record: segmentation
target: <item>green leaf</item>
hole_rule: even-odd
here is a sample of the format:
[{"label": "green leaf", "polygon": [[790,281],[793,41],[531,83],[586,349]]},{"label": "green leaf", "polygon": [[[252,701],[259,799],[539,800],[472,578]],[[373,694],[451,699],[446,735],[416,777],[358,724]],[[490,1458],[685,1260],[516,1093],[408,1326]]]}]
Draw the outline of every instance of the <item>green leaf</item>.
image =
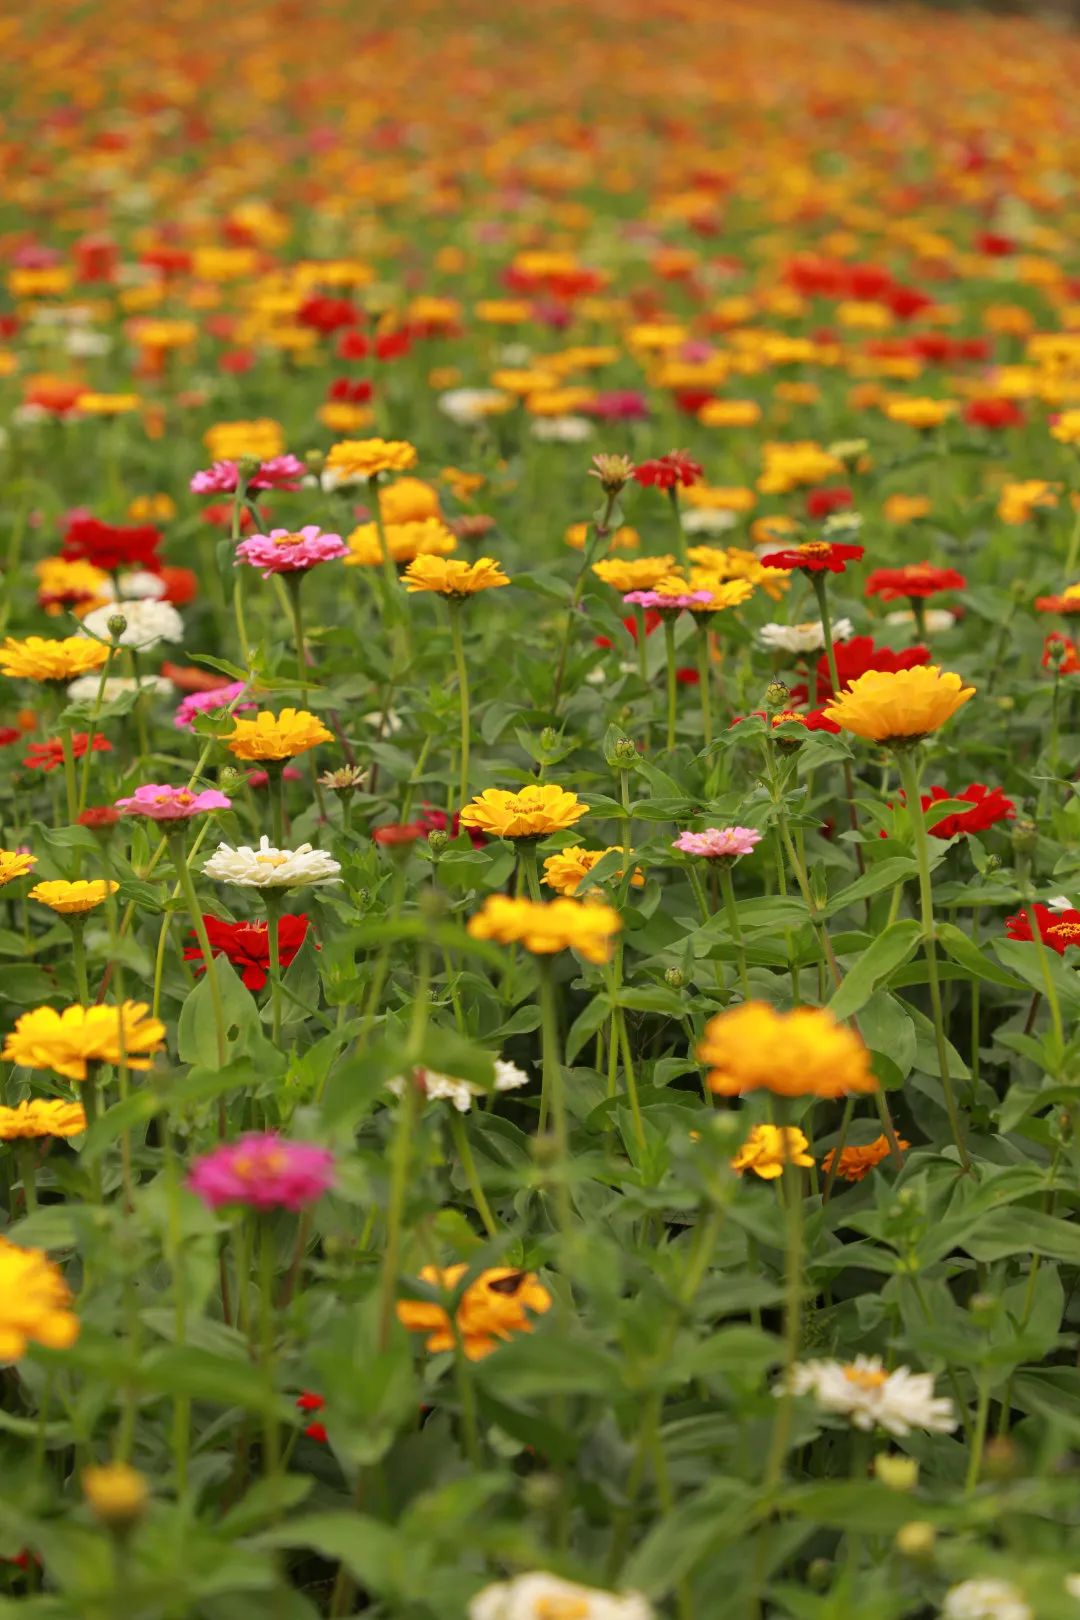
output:
[{"label": "green leaf", "polygon": [[873,865],[866,873],[829,900],[824,911],[825,917],[830,917],[857,901],[871,896],[886,888],[907,880],[917,872],[917,863],[911,857],[890,857]]},{"label": "green leaf", "polygon": [[[219,1056],[216,1021],[209,970],[186,997],[180,1013],[177,1031],[178,1054],[182,1062],[218,1066]],[[252,997],[225,956],[216,956],[213,963],[221,996],[225,1029],[226,1062],[247,1052],[260,1032],[258,1009]]]},{"label": "green leaf", "polygon": [[565,1060],[567,1064],[572,1064],[584,1046],[597,1032],[610,1016],[612,1005],[610,997],[604,993],[599,993],[590,1000],[575,1019],[567,1034],[565,1046]]},{"label": "green leaf", "polygon": [[847,971],[843,980],[828,1004],[828,1009],[836,1019],[843,1020],[859,1012],[881,982],[915,953],[921,936],[921,925],[914,919],[899,919],[878,935]]},{"label": "green leaf", "polygon": [[290,1523],[262,1532],[255,1544],[262,1547],[305,1548],[330,1561],[343,1564],[356,1581],[380,1594],[392,1587],[399,1548],[397,1532],[388,1524],[363,1514],[338,1511],[303,1516]]},{"label": "green leaf", "polygon": [[951,959],[964,967],[971,976],[1015,990],[1022,990],[1026,981],[994,964],[983,950],[958,928],[951,923],[939,923],[936,932],[938,941],[942,948]]}]

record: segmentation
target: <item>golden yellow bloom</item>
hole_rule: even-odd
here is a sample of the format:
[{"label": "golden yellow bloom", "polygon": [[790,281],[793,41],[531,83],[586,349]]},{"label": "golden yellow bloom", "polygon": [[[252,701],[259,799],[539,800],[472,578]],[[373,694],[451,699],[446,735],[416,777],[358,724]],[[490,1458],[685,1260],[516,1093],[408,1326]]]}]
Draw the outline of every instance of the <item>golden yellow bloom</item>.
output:
[{"label": "golden yellow bloom", "polygon": [[690,547],[688,555],[694,567],[692,573],[706,588],[713,588],[717,583],[727,580],[739,580],[760,588],[773,600],[779,600],[790,587],[790,575],[784,570],[765,567],[754,552],[743,548],[714,548],[706,546]]},{"label": "golden yellow bloom", "polygon": [[43,1099],[22,1100],[16,1107],[0,1107],[0,1141],[41,1138],[46,1136],[69,1137],[82,1133],[86,1128],[86,1116],[82,1105],[61,1100]]},{"label": "golden yellow bloom", "polygon": [[1059,442],[1070,445],[1080,443],[1080,409],[1070,409],[1060,413],[1051,429],[1051,436]]},{"label": "golden yellow bloom", "polygon": [[[455,535],[439,517],[429,517],[420,520],[386,524],[383,531],[392,560],[396,563],[410,562],[419,556],[444,556],[453,552],[458,544]],[[378,566],[384,561],[377,525],[370,523],[358,527],[345,538],[350,552],[343,560],[346,566]]]},{"label": "golden yellow bloom", "polygon": [[595,389],[585,386],[565,386],[557,388],[539,390],[529,393],[524,402],[525,408],[531,415],[542,417],[555,417],[577,413],[588,408],[596,397]]},{"label": "golden yellow bloom", "polygon": [[507,838],[538,838],[573,825],[589,810],[573,793],[553,784],[536,784],[527,786],[516,792],[491,788],[485,790],[460,812],[462,826],[477,828],[491,836]]},{"label": "golden yellow bloom", "polygon": [[473,309],[476,319],[487,324],[502,325],[513,325],[527,323],[531,318],[531,305],[520,300],[487,299],[477,301]]},{"label": "golden yellow bloom", "polygon": [[[846,1145],[841,1151],[835,1174],[841,1180],[848,1182],[861,1181],[874,1168],[888,1157],[891,1151],[888,1139],[880,1134],[873,1142],[860,1146]],[[835,1149],[830,1151],[822,1158],[821,1169],[826,1176],[831,1175]],[[897,1138],[897,1144],[902,1153],[910,1147],[910,1143],[902,1138]]]},{"label": "golden yellow bloom", "polygon": [[29,892],[29,898],[40,902],[61,915],[83,914],[95,908],[118,889],[119,885],[115,880],[74,880],[73,882],[57,880],[39,882]]},{"label": "golden yellow bloom", "polygon": [[460,600],[470,595],[492,588],[508,585],[511,581],[501,570],[501,565],[492,558],[482,557],[470,564],[458,559],[429,556],[419,556],[410,564],[404,575],[405,590],[411,594],[429,592]]},{"label": "golden yellow bloom", "polygon": [[386,525],[401,524],[420,521],[431,518],[441,519],[440,501],[437,491],[422,480],[411,477],[404,477],[378,489],[378,504],[381,521]]},{"label": "golden yellow bloom", "polygon": [[417,452],[414,446],[405,441],[387,441],[380,438],[362,440],[345,440],[333,446],[326,459],[326,469],[348,477],[369,479],[381,473],[407,471],[417,463]]},{"label": "golden yellow bloom", "polygon": [[[637,550],[640,544],[640,536],[636,530],[628,526],[621,526],[610,538],[610,545],[617,550]],[[567,528],[564,534],[564,543],[576,550],[584,550],[592,526],[588,523],[575,523]]]},{"label": "golden yellow bloom", "polygon": [[48,266],[38,267],[30,266],[13,268],[8,275],[7,282],[8,290],[15,299],[60,296],[69,290],[72,284],[71,271],[63,266]]},{"label": "golden yellow bloom", "polygon": [[789,1164],[802,1167],[812,1167],[815,1161],[807,1151],[809,1143],[803,1131],[795,1127],[779,1127],[769,1124],[753,1126],[748,1138],[731,1161],[731,1168],[740,1174],[749,1169],[762,1179],[776,1179],[781,1175],[785,1166]]},{"label": "golden yellow bloom", "polygon": [[797,441],[792,443],[767,442],[763,447],[763,471],[757,482],[757,489],[764,494],[783,494],[801,486],[815,485],[844,472],[843,463],[813,441]]},{"label": "golden yellow bloom", "polygon": [[118,1064],[123,1058],[130,1069],[149,1070],[152,1055],[164,1047],[165,1027],[157,1018],[149,1017],[146,1003],[126,1001],[119,1007],[99,1003],[89,1007],[74,1004],[59,1011],[46,1005],[20,1015],[6,1039],[2,1054],[3,1058],[22,1067],[51,1070],[73,1080],[85,1081],[88,1062]]},{"label": "golden yellow bloom", "polygon": [[654,589],[658,582],[674,570],[676,566],[674,555],[667,554],[663,556],[621,560],[607,558],[592,564],[592,572],[603,582],[623,594],[636,590]]},{"label": "golden yellow bloom", "polygon": [[533,393],[557,388],[561,379],[556,372],[537,368],[528,369],[501,369],[492,374],[490,381],[492,386],[505,392],[522,397]]},{"label": "golden yellow bloom", "polygon": [[[572,846],[563,849],[544,860],[544,883],[561,895],[570,896],[575,894],[584,880],[603,857],[612,853],[626,854],[624,846],[613,846],[600,850],[588,850],[581,846]],[[636,867],[630,880],[632,887],[644,887],[645,878],[641,868]],[[612,881],[620,881],[625,873],[621,869],[611,874]]]},{"label": "golden yellow bloom", "polygon": [[616,911],[604,903],[561,897],[548,903],[497,895],[488,896],[482,909],[468,921],[467,930],[472,937],[506,944],[520,943],[533,954],[550,955],[565,949],[573,949],[587,961],[600,965],[610,959],[613,936],[621,930],[621,921]]},{"label": "golden yellow bloom", "polygon": [[272,419],[257,419],[218,423],[207,430],[202,439],[212,460],[237,460],[248,457],[262,461],[284,454],[286,441],[281,425]]},{"label": "golden yellow bloom", "polygon": [[0,849],[0,888],[15,879],[29,874],[36,863],[37,857],[28,853]]},{"label": "golden yellow bloom", "polygon": [[955,402],[924,397],[889,399],[884,406],[884,413],[891,421],[923,431],[939,426],[957,410]]},{"label": "golden yellow bloom", "polygon": [[[550,1308],[551,1296],[533,1273],[503,1267],[484,1270],[466,1287],[454,1310],[454,1323],[442,1304],[420,1300],[402,1300],[396,1305],[398,1319],[409,1331],[427,1334],[426,1347],[431,1352],[455,1350],[459,1339],[467,1359],[478,1360],[493,1352],[499,1342],[507,1340],[515,1333],[533,1331],[533,1324],[526,1311],[542,1314]],[[428,1265],[419,1272],[421,1282],[451,1294],[469,1268],[464,1263],[445,1268]]]},{"label": "golden yellow bloom", "polygon": [[77,1340],[80,1324],[71,1309],[71,1295],[58,1267],[51,1262],[42,1250],[20,1248],[0,1236],[0,1362],[12,1362],[22,1358],[30,1341],[52,1349],[67,1349]]},{"label": "golden yellow bloom", "polygon": [[134,522],[150,522],[167,521],[175,517],[177,510],[175,502],[167,493],[160,492],[151,494],[135,496],[129,503],[127,510],[127,517]]},{"label": "golden yellow bloom", "polygon": [[369,405],[344,401],[328,401],[321,405],[316,412],[318,421],[332,433],[347,433],[356,431],[370,426],[374,420],[374,412]]},{"label": "golden yellow bloom", "polygon": [[117,1461],[108,1464],[83,1468],[81,1476],[82,1488],[87,1501],[95,1516],[105,1524],[118,1528],[129,1526],[143,1516],[149,1499],[149,1491],[146,1479],[142,1474],[124,1462]]},{"label": "golden yellow bloom", "polygon": [[275,716],[271,711],[260,711],[255,719],[236,718],[234,730],[226,739],[230,751],[236,758],[252,761],[279,761],[294,757],[320,744],[333,740],[332,733],[309,711],[287,707]]},{"label": "golden yellow bloom", "polygon": [[691,611],[696,614],[702,613],[711,614],[738,606],[750,599],[754,593],[754,586],[746,578],[722,581],[707,569],[693,568],[690,575],[690,589],[695,590],[707,590],[711,592],[711,601],[694,606]]},{"label": "golden yellow bloom", "polygon": [[[483,474],[472,473],[453,467],[442,468],[439,474],[440,481],[445,483],[457,500],[465,502],[486,485],[486,478]],[[400,480],[397,486],[390,486],[388,490],[380,491],[380,501],[384,494],[408,481]]]},{"label": "golden yellow bloom", "polygon": [[859,736],[878,742],[919,738],[935,731],[975,694],[975,687],[964,687],[961,676],[951,672],[942,674],[939,666],[919,666],[894,672],[870,671],[860,677],[824,710],[826,717]]},{"label": "golden yellow bloom", "polygon": [[754,401],[740,400],[712,399],[706,402],[697,413],[698,421],[705,427],[725,428],[751,426],[760,421],[762,413],[759,405]]},{"label": "golden yellow bloom", "polygon": [[61,639],[48,639],[31,635],[22,641],[7,636],[0,651],[0,672],[13,678],[37,681],[69,681],[81,675],[99,670],[109,657],[109,648],[87,636],[74,636]]},{"label": "golden yellow bloom", "polygon": [[1058,487],[1045,480],[1033,479],[1004,484],[1000,493],[997,515],[1004,522],[1011,525],[1019,525],[1030,521],[1034,512],[1050,510],[1058,506]]},{"label": "golden yellow bloom", "polygon": [[137,394],[113,394],[88,392],[78,396],[76,400],[76,410],[87,415],[114,416],[130,413],[138,409],[140,402]]},{"label": "golden yellow bloom", "polygon": [[756,504],[756,495],[748,488],[736,486],[713,486],[698,484],[680,491],[681,502],[688,508],[729,511],[735,513],[745,513],[751,511]]},{"label": "golden yellow bloom", "polygon": [[717,1094],[733,1096],[764,1088],[780,1096],[813,1096],[829,1098],[877,1090],[868,1052],[857,1036],[845,1026],[837,1023],[825,1009],[803,1006],[782,1014],[764,1002],[750,1001],[709,1019],[697,1048],[698,1059],[709,1067],[707,1086]]},{"label": "golden yellow bloom", "polygon": [[895,525],[903,525],[928,516],[931,510],[931,500],[924,496],[914,496],[898,493],[887,497],[883,504],[883,515],[886,521]]}]

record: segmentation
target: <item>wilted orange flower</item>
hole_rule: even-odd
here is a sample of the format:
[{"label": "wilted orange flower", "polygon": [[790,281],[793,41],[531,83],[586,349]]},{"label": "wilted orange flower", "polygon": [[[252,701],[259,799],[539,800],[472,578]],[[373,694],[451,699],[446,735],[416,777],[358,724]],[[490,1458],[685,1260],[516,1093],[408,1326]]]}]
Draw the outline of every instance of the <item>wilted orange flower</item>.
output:
[{"label": "wilted orange flower", "polygon": [[[888,1157],[891,1151],[888,1139],[881,1134],[872,1142],[863,1146],[846,1146],[841,1151],[835,1174],[837,1179],[849,1182],[861,1181],[869,1172]],[[834,1150],[829,1150],[822,1159],[821,1170],[826,1177],[832,1174]],[[902,1138],[897,1138],[897,1144],[902,1151],[909,1149],[910,1143]]]}]

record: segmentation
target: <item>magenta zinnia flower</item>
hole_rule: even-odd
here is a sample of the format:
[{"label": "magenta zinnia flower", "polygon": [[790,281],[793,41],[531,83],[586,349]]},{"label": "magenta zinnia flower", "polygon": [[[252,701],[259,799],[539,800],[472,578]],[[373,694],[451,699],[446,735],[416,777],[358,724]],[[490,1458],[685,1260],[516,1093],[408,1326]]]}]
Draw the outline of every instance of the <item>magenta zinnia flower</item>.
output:
[{"label": "magenta zinnia flower", "polygon": [[316,524],[310,524],[295,532],[284,528],[274,529],[268,535],[256,534],[245,539],[237,545],[235,560],[237,564],[242,561],[262,569],[264,579],[276,574],[306,571],[320,563],[347,556],[348,548],[338,534],[322,532]]},{"label": "magenta zinnia flower", "polygon": [[[286,454],[262,461],[258,471],[248,483],[249,490],[262,490],[274,488],[292,491],[299,489],[306,470],[303,463],[294,455]],[[215,461],[209,469],[201,470],[192,477],[190,484],[191,491],[199,495],[230,494],[237,490],[239,479],[238,463],[234,460]]]},{"label": "magenta zinnia flower", "polygon": [[[192,731],[195,716],[225,709],[246,690],[246,683],[239,681],[204,691],[191,693],[183,698],[176,711],[173,723],[177,728]],[[257,707],[254,702],[235,705],[234,713]]]},{"label": "magenta zinnia flower", "polygon": [[681,852],[712,860],[734,860],[751,853],[764,835],[758,830],[737,826],[725,828],[708,828],[701,832],[683,831],[671,846]]},{"label": "magenta zinnia flower", "polygon": [[126,815],[140,815],[159,822],[173,822],[187,820],[197,814],[231,809],[231,800],[218,790],[208,789],[195,793],[186,787],[154,784],[146,784],[136,789],[134,795],[116,800],[116,806]]},{"label": "magenta zinnia flower", "polygon": [[712,602],[712,593],[707,590],[688,591],[675,594],[664,593],[653,590],[637,590],[624,595],[624,603],[661,611],[674,611],[693,608]]},{"label": "magenta zinnia flower", "polygon": [[249,1133],[233,1143],[226,1143],[194,1162],[188,1177],[188,1187],[214,1210],[230,1204],[244,1204],[259,1210],[281,1208],[296,1211],[317,1201],[332,1183],[334,1162],[332,1151],[307,1143],[294,1142],[272,1133]]}]

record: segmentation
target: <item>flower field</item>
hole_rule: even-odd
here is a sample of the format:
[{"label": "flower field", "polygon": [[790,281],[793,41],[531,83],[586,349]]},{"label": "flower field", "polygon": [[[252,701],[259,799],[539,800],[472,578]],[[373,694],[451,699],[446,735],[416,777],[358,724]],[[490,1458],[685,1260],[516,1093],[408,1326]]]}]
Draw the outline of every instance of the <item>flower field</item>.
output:
[{"label": "flower field", "polygon": [[362,6],[48,0],[0,20],[0,571],[0,1620],[935,1620],[1080,1620],[1080,798],[1080,111],[1080,37],[1046,23],[814,1]]}]

